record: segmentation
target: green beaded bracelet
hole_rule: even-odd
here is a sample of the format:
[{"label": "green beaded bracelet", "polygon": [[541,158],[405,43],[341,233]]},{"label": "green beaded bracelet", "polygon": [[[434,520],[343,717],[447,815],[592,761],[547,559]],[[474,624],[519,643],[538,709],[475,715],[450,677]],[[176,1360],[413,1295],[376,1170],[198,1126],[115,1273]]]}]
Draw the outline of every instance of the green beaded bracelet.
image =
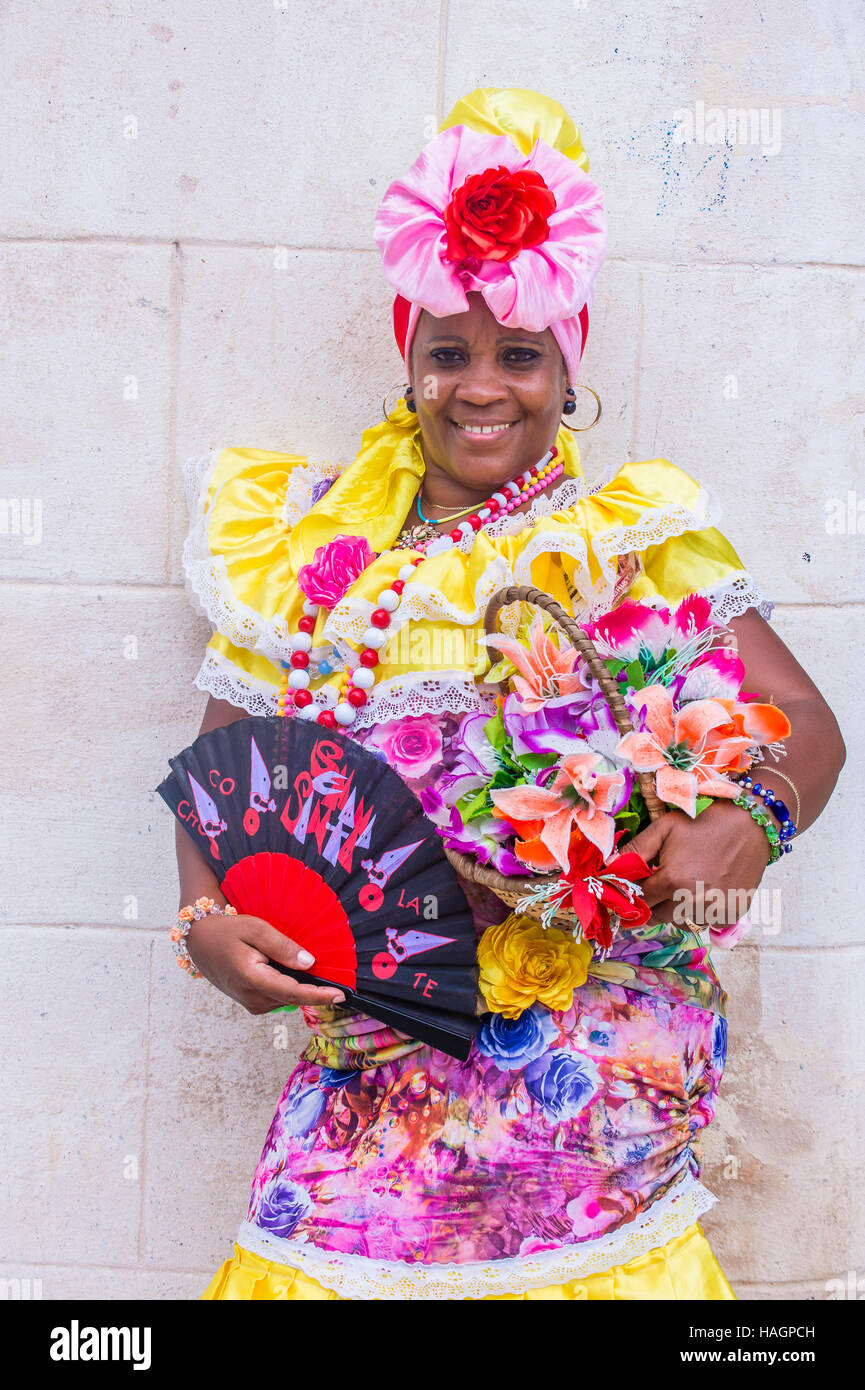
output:
[{"label": "green beaded bracelet", "polygon": [[770,845],[770,865],[783,856],[779,831],[773,818],[765,811],[757,798],[746,794],[742,794],[734,799],[733,804],[742,807],[748,811],[754,821],[764,829]]}]

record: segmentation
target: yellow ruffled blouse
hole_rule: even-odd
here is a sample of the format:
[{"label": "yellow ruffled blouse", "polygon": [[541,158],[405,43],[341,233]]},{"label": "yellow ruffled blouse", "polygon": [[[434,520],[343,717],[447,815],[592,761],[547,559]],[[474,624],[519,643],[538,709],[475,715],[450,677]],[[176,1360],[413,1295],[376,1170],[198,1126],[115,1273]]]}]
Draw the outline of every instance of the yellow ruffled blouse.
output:
[{"label": "yellow ruffled blouse", "polygon": [[[503,517],[465,543],[421,563],[405,587],[376,683],[358,719],[358,727],[402,714],[447,710],[455,713],[484,707],[483,676],[490,666],[488,650],[479,640],[487,601],[503,585],[532,583],[583,619],[611,608],[620,555],[636,554],[640,567],[628,594],[635,600],[675,604],[688,592],[704,593],[723,622],[753,605],[768,618],[773,607],[757,589],[733,547],[715,525],[719,510],[705,487],[664,458],[625,463],[601,483],[588,486],[574,435],[563,426],[555,440],[566,472],[550,496],[539,495],[527,516]],[[183,556],[188,584],[215,630],[196,681],[199,687],[254,714],[276,713],[282,672],[305,600],[296,577],[318,548],[340,534],[364,536],[377,557],[330,613],[320,610],[313,636],[313,658],[327,658],[333,669],[312,680],[310,690],[323,705],[334,700],[321,687],[338,685],[344,664],[353,665],[377,597],[415,552],[392,548],[423,477],[424,463],[417,417],[401,404],[391,420],[365,430],[357,457],[350,466],[314,461],[305,456],[234,446],[188,462],[186,482],[192,521]],[[516,605],[502,613],[502,627],[515,631]]]}]

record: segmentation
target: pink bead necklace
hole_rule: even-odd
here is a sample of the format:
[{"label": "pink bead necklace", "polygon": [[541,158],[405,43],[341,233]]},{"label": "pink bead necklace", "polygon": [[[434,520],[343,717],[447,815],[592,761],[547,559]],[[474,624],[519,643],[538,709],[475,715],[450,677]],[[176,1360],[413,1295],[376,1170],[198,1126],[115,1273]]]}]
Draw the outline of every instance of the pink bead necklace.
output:
[{"label": "pink bead necklace", "polygon": [[[448,534],[433,533],[421,538],[415,535],[422,527],[401,534],[410,537],[405,544],[392,547],[417,550],[422,552],[401,568],[396,579],[377,595],[377,606],[370,615],[356,667],[343,673],[338,690],[324,686],[333,708],[322,709],[315,703],[309,687],[312,639],[320,606],[309,599],[305,601],[298,629],[290,638],[292,654],[289,663],[282,662],[283,676],[278,701],[278,713],[285,717],[288,700],[299,717],[314,720],[326,728],[350,727],[368,699],[368,693],[374,684],[381,651],[390,640],[393,617],[400,604],[405,585],[413,576],[415,568],[425,560],[443,554],[545,490],[564,473],[564,465],[557,461],[557,449],[554,445],[538,463],[492,494],[477,511],[468,516]],[[332,668],[320,661],[317,672],[326,674]]]}]

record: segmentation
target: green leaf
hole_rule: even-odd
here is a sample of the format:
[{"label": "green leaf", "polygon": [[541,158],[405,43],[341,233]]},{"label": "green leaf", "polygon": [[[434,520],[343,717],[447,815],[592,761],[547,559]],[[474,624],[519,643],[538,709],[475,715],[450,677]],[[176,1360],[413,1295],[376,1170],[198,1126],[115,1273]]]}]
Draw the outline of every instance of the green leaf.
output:
[{"label": "green leaf", "polygon": [[623,659],[615,658],[606,658],[605,663],[611,674],[615,677],[625,668],[626,664]]},{"label": "green leaf", "polygon": [[642,666],[638,659],[627,664],[625,668],[628,684],[635,691],[643,689],[645,684],[644,674]]},{"label": "green leaf", "polygon": [[483,814],[489,814],[492,804],[489,794],[489,788],[485,787],[474,793],[468,793],[456,803],[457,809],[465,825],[473,818]]},{"label": "green leaf", "polygon": [[521,766],[534,773],[542,769],[555,765],[558,760],[558,755],[554,753],[543,754],[539,753],[530,754],[514,755],[515,758]]},{"label": "green leaf", "polygon": [[497,752],[501,751],[508,737],[505,727],[502,713],[500,707],[484,726],[484,733],[491,745]]},{"label": "green leaf", "polygon": [[714,798],[707,796],[698,796],[696,799],[696,810],[695,814],[698,815],[713,803]]}]

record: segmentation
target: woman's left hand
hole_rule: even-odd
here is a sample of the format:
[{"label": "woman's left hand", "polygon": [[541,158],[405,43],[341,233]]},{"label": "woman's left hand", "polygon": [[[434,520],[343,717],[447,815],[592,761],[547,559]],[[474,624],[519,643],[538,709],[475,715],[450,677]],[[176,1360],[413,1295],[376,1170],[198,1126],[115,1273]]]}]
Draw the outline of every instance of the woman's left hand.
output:
[{"label": "woman's left hand", "polygon": [[[654,874],[643,882],[645,902],[652,908],[651,923],[672,922],[683,925],[687,918],[698,926],[734,924],[745,913],[771,856],[766,833],[743,808],[733,805],[731,801],[717,799],[693,820],[681,810],[671,810],[650,824],[628,843],[620,842],[618,852],[634,850],[648,862],[658,860]],[[706,923],[707,908],[710,922]]]}]

